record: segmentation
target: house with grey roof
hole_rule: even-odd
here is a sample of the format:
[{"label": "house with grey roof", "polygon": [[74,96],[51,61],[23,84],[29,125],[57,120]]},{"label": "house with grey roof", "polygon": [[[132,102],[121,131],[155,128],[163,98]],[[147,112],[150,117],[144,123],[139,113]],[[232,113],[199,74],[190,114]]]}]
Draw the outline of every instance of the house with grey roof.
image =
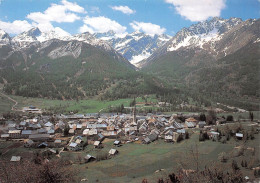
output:
[{"label": "house with grey roof", "polygon": [[21,135],[22,138],[28,138],[30,134],[31,135],[32,134],[32,130],[22,130]]},{"label": "house with grey roof", "polygon": [[10,161],[13,162],[19,162],[21,160],[21,156],[12,156]]}]

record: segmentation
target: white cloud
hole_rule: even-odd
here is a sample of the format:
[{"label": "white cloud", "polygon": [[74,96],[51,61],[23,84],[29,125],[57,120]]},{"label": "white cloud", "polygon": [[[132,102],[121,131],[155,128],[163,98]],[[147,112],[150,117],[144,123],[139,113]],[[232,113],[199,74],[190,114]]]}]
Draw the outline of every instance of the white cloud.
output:
[{"label": "white cloud", "polygon": [[27,31],[33,27],[32,25],[25,20],[16,20],[12,22],[5,22],[0,20],[0,29],[1,29],[8,33],[13,34],[17,34],[21,33],[25,31]]},{"label": "white cloud", "polygon": [[158,25],[150,23],[140,22],[134,21],[129,25],[136,31],[142,31],[147,34],[152,35],[159,34],[157,35],[163,34],[166,30],[165,28],[161,27]]},{"label": "white cloud", "polygon": [[70,23],[80,19],[80,16],[77,14],[75,13],[86,13],[83,7],[80,6],[75,3],[68,2],[67,0],[62,0],[61,3],[62,4],[53,4],[42,13],[43,12],[34,12],[27,15],[27,18],[33,21],[33,24],[36,26],[41,27],[45,29],[53,28],[51,22],[56,22],[60,23],[65,22],[70,22]]},{"label": "white cloud", "polygon": [[111,8],[114,10],[119,11],[125,14],[129,14],[128,15],[135,13],[136,11],[131,9],[127,6],[112,6]]},{"label": "white cloud", "polygon": [[103,16],[95,17],[90,17],[86,16],[84,20],[84,24],[79,30],[81,33],[86,32],[88,32],[93,33],[98,32],[102,33],[107,32],[111,30],[117,33],[118,34],[124,34],[126,30],[126,27],[121,25],[117,22],[108,18]]},{"label": "white cloud", "polygon": [[202,21],[207,19],[210,17],[220,16],[221,12],[221,10],[225,8],[225,1],[227,0],[198,0],[200,1],[192,0],[165,0],[165,2],[170,4],[174,5],[175,9],[176,9],[177,13],[189,20],[192,21]]},{"label": "white cloud", "polygon": [[1,4],[3,1],[4,0],[0,0],[0,6]]}]

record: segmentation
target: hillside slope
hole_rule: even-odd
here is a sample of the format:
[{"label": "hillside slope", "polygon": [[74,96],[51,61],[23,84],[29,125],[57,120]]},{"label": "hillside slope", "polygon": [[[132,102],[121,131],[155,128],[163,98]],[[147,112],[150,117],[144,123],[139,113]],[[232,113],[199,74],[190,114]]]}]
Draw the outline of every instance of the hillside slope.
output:
[{"label": "hillside slope", "polygon": [[[207,96],[216,101],[224,99],[233,99],[234,101],[240,98],[242,102],[245,98],[249,103],[259,99],[259,68],[260,54],[259,50],[260,42],[260,20],[250,20],[243,21],[236,19],[222,20],[224,19],[213,18],[212,20],[196,24],[189,28],[185,28],[176,34],[171,40],[158,50],[148,59],[143,64],[143,71],[153,74],[159,77],[175,86],[182,85],[186,86],[190,90],[198,91],[202,94]],[[215,34],[213,37],[212,30]],[[252,106],[258,107],[256,104]]]}]

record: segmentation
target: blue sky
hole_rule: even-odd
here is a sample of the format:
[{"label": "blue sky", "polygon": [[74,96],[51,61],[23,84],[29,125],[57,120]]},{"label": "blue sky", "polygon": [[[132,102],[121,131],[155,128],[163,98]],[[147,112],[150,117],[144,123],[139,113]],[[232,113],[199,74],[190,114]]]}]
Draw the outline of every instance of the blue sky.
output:
[{"label": "blue sky", "polygon": [[152,35],[164,33],[173,35],[183,27],[187,27],[199,21],[203,21],[215,16],[219,16],[223,18],[238,17],[244,20],[251,18],[259,18],[260,14],[260,0],[171,0],[51,0],[0,0],[0,28],[12,35],[18,34],[31,28],[37,26],[43,31],[47,31],[52,29],[63,30],[71,34],[89,31],[90,32],[105,32],[111,29],[121,35],[135,31],[142,31]]}]

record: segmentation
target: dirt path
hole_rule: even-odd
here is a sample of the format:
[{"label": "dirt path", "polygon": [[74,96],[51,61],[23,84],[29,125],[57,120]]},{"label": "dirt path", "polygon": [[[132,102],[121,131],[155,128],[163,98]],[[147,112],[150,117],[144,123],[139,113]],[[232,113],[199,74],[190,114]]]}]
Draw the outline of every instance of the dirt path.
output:
[{"label": "dirt path", "polygon": [[5,97],[9,100],[15,103],[12,107],[11,110],[14,111],[18,111],[18,110],[14,108],[18,105],[18,102],[10,97],[1,92],[0,93],[1,95]]},{"label": "dirt path", "polygon": [[[57,156],[58,157],[60,158],[61,156],[60,155],[63,151],[64,153],[64,147],[63,147]],[[74,138],[74,136],[72,136],[68,144],[69,145],[72,141]]]}]

